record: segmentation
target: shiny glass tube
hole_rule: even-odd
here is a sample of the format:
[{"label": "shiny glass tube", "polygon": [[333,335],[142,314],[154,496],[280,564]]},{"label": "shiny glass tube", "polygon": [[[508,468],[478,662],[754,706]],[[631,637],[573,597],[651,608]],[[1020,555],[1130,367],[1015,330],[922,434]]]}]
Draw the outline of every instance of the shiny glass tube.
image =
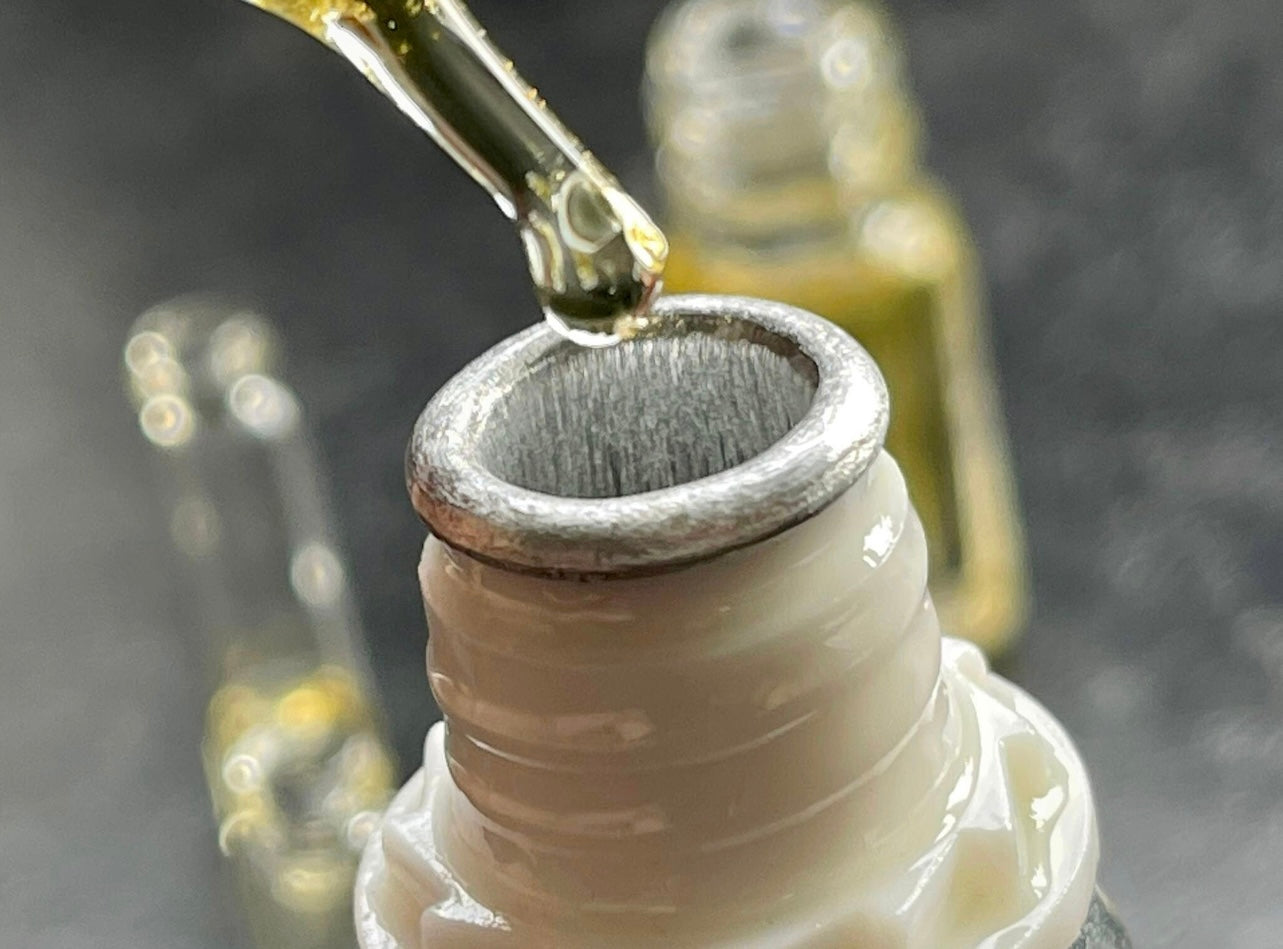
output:
[{"label": "shiny glass tube", "polygon": [[646,213],[553,113],[538,93],[517,74],[513,63],[495,47],[461,0],[250,0],[327,44],[357,68],[492,196],[500,209],[516,224],[537,297],[547,319],[560,333],[586,346],[608,345],[636,331],[661,283],[667,249],[665,238]]}]

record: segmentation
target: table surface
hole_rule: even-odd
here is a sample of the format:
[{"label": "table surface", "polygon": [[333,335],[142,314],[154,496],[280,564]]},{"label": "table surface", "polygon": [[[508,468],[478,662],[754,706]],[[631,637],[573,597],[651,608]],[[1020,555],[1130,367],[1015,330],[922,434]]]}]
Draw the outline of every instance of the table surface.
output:
[{"label": "table surface", "polygon": [[[241,3],[51,1],[0,5],[0,782],[0,910],[11,944],[36,949],[235,946],[196,754],[201,683],[180,642],[167,552],[147,457],[120,395],[118,348],[134,315],[171,294],[204,288],[248,297],[279,318],[290,344],[291,376],[311,409],[338,499],[380,685],[407,763],[434,715],[422,673],[425,631],[413,573],[422,530],[405,501],[400,459],[412,421],[429,395],[469,358],[535,317],[519,252],[487,200],[336,58]],[[931,132],[930,165],[957,193],[985,255],[1004,392],[1029,534],[1037,608],[1012,675],[1043,700],[1076,736],[1095,777],[1105,844],[1103,877],[1143,946],[1277,947],[1283,924],[1283,328],[1283,23],[1274,0],[908,0],[896,4]],[[475,10],[548,97],[630,186],[649,194],[650,176],[636,95],[642,41],[658,2],[475,0]]]}]

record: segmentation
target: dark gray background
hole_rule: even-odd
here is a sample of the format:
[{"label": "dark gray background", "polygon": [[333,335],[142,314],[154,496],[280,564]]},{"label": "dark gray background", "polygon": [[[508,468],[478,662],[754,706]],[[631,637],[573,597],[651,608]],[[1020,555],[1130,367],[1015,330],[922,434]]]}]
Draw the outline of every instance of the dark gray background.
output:
[{"label": "dark gray background", "polygon": [[[341,62],[284,26],[232,0],[55,0],[0,5],[0,903],[4,945],[30,949],[230,947],[198,754],[201,683],[182,643],[148,460],[120,393],[117,353],[130,320],[160,298],[195,289],[225,290],[261,302],[286,328],[294,380],[312,412],[332,472],[379,677],[407,768],[433,715],[422,671],[425,634],[412,571],[423,533],[404,498],[400,458],[413,418],[432,391],[473,354],[536,317],[514,238],[487,200]],[[1013,675],[1046,702],[1074,733],[1095,776],[1104,834],[1104,878],[1142,945],[1265,949],[1283,945],[1283,287],[1283,24],[1276,0],[906,0],[896,4],[930,126],[930,163],[956,190],[986,256],[997,346],[1029,532],[1038,607]],[[652,0],[475,0],[475,10],[564,116],[633,187],[651,189],[636,95],[643,33],[660,5]]]}]

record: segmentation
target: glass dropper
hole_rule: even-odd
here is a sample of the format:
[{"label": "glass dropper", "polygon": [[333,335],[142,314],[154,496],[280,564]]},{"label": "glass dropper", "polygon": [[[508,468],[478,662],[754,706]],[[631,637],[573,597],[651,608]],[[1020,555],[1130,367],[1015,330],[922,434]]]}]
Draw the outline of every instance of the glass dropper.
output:
[{"label": "glass dropper", "polygon": [[311,34],[345,57],[490,193],[502,211],[517,225],[537,296],[547,319],[564,335],[584,345],[608,345],[635,332],[661,285],[668,248],[664,235],[637,202],[561,122],[492,42],[460,0],[249,0]]}]

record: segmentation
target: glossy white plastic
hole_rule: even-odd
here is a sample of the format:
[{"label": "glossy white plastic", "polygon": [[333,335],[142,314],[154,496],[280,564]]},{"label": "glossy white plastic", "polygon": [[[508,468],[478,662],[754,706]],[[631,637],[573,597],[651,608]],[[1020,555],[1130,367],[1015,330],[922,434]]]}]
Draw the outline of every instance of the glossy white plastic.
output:
[{"label": "glossy white plastic", "polygon": [[1063,949],[1073,943],[1092,903],[1098,837],[1088,777],[1071,743],[1053,717],[1020,690],[990,672],[976,648],[942,637],[928,594],[925,541],[895,462],[884,453],[840,499],[809,520],[758,544],[660,575],[584,582],[526,575],[483,563],[430,537],[424,549],[421,578],[432,634],[429,656],[430,681],[447,719],[428,734],[423,769],[400,793],[366,854],[358,881],[357,914],[363,949],[557,949],[680,947],[934,949]]}]

